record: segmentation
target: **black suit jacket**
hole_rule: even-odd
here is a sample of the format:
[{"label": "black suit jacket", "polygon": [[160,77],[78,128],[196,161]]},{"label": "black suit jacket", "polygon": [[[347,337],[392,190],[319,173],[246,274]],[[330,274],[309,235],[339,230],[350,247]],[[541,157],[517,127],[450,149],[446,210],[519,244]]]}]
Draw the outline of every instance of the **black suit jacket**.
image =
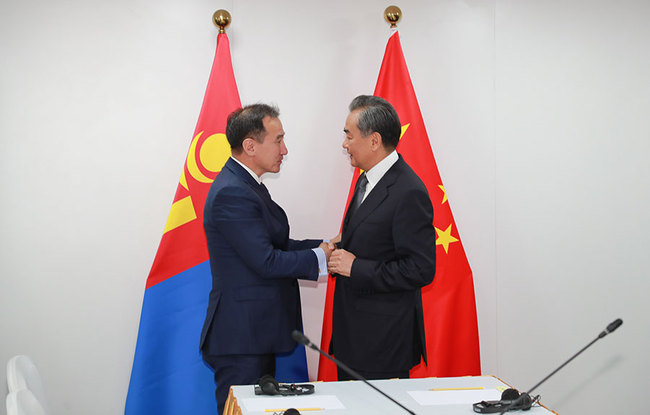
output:
[{"label": "black suit jacket", "polygon": [[316,280],[318,276],[318,260],[311,248],[318,247],[322,240],[293,240],[289,238],[289,225],[285,213],[279,205],[272,201],[268,191],[254,180],[248,172],[233,159],[229,159],[211,186],[204,207],[204,225],[209,253],[213,283],[200,344],[204,354],[213,355],[261,354],[290,352],[296,344],[291,337],[292,331],[302,327],[298,278]]},{"label": "black suit jacket", "polygon": [[426,187],[400,155],[399,160],[391,167],[371,191],[356,212],[344,218],[340,247],[356,255],[349,278],[337,275],[333,307],[333,330],[330,350],[336,357],[355,369],[374,372],[405,371],[418,364],[422,355],[426,361],[425,337],[420,288],[432,282],[435,271],[435,231],[433,227],[433,209]]}]

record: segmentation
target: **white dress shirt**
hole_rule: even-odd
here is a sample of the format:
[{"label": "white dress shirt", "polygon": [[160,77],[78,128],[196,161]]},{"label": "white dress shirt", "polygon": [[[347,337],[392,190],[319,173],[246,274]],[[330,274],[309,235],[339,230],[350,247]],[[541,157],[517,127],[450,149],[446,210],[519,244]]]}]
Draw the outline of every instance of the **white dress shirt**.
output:
[{"label": "white dress shirt", "polygon": [[397,162],[399,158],[398,153],[394,150],[382,160],[366,172],[366,177],[368,181],[362,203],[367,197],[372,190],[390,168]]}]

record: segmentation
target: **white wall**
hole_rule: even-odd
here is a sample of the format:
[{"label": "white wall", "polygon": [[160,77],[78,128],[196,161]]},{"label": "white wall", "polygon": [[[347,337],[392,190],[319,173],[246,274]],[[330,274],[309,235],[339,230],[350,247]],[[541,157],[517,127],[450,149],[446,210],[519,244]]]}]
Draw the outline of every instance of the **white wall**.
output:
[{"label": "white wall", "polygon": [[566,1],[524,2],[512,0],[496,2],[495,33],[496,236],[497,290],[497,358],[499,374],[516,384],[530,387],[594,337],[609,322],[620,316],[625,322],[620,331],[604,339],[539,389],[547,402],[561,413],[648,413],[642,398],[650,385],[648,350],[650,346],[650,313],[646,297],[650,284],[647,278],[650,223],[647,212],[650,200],[650,51],[649,1]]},{"label": "white wall", "polygon": [[[0,237],[0,363],[21,352],[32,356],[41,370],[54,414],[117,414],[123,412],[146,276],[156,251],[198,114],[216,44],[216,30],[209,19],[217,8],[227,8],[234,17],[228,32],[242,102],[272,101],[280,106],[290,154],[280,175],[265,179],[275,198],[289,214],[293,237],[332,236],[339,226],[352,171],[340,149],[347,103],[358,93],[372,93],[389,31],[381,15],[388,2],[335,0],[326,2],[260,1],[34,1],[0,0]],[[545,403],[562,414],[645,413],[642,395],[648,387],[650,328],[646,298],[650,224],[646,210],[650,201],[650,107],[649,2],[641,1],[429,0],[398,2],[405,15],[400,27],[402,43],[439,167],[474,275],[479,317],[483,370],[526,390],[593,338],[616,316],[626,320],[619,332],[601,341],[539,389]],[[319,325],[325,287],[323,282],[303,286],[306,320]],[[321,336],[317,327],[307,334],[316,339]]]}]

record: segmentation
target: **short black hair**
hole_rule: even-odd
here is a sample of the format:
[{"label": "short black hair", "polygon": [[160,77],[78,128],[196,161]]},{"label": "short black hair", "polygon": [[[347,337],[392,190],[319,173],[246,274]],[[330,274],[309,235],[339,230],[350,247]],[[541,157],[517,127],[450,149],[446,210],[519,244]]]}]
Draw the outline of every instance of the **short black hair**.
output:
[{"label": "short black hair", "polygon": [[401,125],[398,114],[392,105],[384,99],[376,96],[364,95],[360,95],[353,99],[349,106],[350,112],[357,110],[361,110],[359,117],[357,126],[364,137],[376,132],[381,135],[383,146],[389,149],[395,149],[398,145],[401,133]]},{"label": "short black hair", "polygon": [[226,136],[232,150],[239,151],[243,149],[242,144],[246,138],[251,137],[257,141],[262,142],[265,131],[263,120],[266,116],[273,118],[279,118],[279,111],[277,107],[265,104],[257,103],[240,108],[234,111],[228,116],[226,130]]}]

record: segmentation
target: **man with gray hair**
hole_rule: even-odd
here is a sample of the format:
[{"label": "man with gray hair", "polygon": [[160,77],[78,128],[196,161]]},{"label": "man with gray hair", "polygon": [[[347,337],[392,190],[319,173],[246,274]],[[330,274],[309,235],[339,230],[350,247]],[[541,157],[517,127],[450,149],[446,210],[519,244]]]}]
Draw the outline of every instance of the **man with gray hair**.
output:
[{"label": "man with gray hair", "polygon": [[[350,105],[344,131],[345,137],[342,145],[349,155],[351,165],[364,171],[359,177],[343,223],[341,241],[328,260],[328,269],[336,278],[333,306],[333,325],[330,352],[353,369],[368,379],[409,378],[409,369],[420,363],[421,356],[426,362],[426,347],[422,306],[421,288],[432,282],[435,271],[435,231],[433,225],[433,208],[425,185],[396,151],[401,132],[399,117],[391,104],[379,97],[362,95],[355,98]],[[348,374],[339,369],[338,380],[350,379]]]}]

